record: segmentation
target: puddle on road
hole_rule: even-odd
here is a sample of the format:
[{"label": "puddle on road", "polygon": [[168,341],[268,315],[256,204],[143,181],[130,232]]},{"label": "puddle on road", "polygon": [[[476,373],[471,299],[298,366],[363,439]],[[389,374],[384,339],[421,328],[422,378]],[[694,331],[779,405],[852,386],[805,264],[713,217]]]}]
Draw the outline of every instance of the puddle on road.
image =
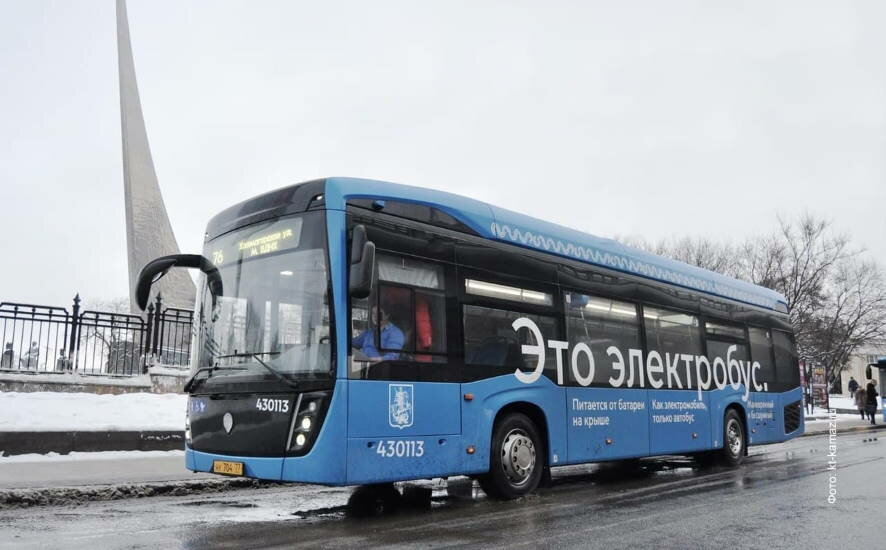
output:
[{"label": "puddle on road", "polygon": [[180,503],[177,505],[182,506],[198,506],[217,505],[236,508],[249,508],[258,507],[258,505],[254,503],[250,503],[224,500],[204,500],[200,501],[196,501]]}]

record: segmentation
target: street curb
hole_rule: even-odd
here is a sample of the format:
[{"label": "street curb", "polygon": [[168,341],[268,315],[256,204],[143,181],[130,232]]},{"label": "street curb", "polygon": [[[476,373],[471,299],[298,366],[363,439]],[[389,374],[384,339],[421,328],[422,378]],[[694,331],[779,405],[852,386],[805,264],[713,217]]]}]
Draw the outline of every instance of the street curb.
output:
[{"label": "street curb", "polygon": [[[878,424],[873,426],[860,426],[845,428],[838,428],[837,431],[838,434],[844,433],[861,432],[876,431],[886,429],[886,424]],[[829,434],[831,430],[816,430],[818,431],[804,433],[800,437],[823,435]]]},{"label": "street curb", "polygon": [[30,431],[0,432],[0,453],[7,455],[59,453],[64,454],[74,452],[180,450],[184,450],[184,431],[144,431],[76,431],[36,432]]}]

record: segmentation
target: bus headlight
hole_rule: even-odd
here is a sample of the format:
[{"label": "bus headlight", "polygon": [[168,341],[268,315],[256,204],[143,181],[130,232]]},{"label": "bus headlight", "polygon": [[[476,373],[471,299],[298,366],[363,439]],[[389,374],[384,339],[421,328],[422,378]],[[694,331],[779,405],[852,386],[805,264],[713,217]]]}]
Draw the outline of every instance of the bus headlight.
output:
[{"label": "bus headlight", "polygon": [[326,412],[330,391],[319,391],[302,394],[297,401],[297,409],[293,417],[287,447],[288,451],[294,455],[301,455],[307,453],[316,438]]},{"label": "bus headlight", "polygon": [[191,446],[191,429],[190,424],[189,415],[190,414],[186,413],[184,434],[186,445]]}]

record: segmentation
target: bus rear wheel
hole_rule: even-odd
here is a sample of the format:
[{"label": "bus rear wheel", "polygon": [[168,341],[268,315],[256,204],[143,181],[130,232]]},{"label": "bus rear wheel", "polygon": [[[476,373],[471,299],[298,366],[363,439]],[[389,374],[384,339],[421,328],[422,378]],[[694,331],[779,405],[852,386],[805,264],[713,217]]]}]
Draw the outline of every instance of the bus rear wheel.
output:
[{"label": "bus rear wheel", "polygon": [[518,498],[536,489],[542,477],[545,466],[545,453],[538,429],[526,415],[519,413],[510,413],[497,423],[493,432],[490,471],[479,478],[481,487],[490,497],[505,500]]},{"label": "bus rear wheel", "polygon": [[744,425],[740,416],[737,411],[733,409],[729,409],[724,417],[723,448],[720,449],[718,458],[721,463],[727,466],[737,466],[742,463],[745,453],[745,447],[746,441]]}]

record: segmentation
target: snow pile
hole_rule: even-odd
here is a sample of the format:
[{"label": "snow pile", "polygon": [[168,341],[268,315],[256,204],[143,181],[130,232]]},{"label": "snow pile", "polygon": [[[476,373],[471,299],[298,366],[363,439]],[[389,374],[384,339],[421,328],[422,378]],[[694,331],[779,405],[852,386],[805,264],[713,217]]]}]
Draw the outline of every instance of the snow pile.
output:
[{"label": "snow pile", "polygon": [[54,505],[59,506],[71,506],[93,501],[104,501],[155,496],[181,496],[204,493],[228,491],[234,489],[260,489],[266,487],[278,487],[284,484],[279,482],[237,477],[220,479],[202,479],[183,481],[137,483],[127,483],[104,486],[96,485],[73,487],[57,487],[11,490],[0,490],[0,510],[4,509]]},{"label": "snow pile", "polygon": [[0,432],[7,431],[125,431],[148,430],[183,430],[188,395],[176,394],[131,393],[116,395],[103,395],[87,393],[41,392],[28,393],[12,392],[0,392]]},{"label": "snow pile", "polygon": [[28,454],[8,456],[0,456],[0,465],[13,463],[32,462],[62,462],[77,461],[100,460],[140,459],[147,458],[184,456],[184,450],[173,450],[171,451],[113,451],[91,452],[71,452],[67,454],[61,454],[54,452],[43,454]]}]

